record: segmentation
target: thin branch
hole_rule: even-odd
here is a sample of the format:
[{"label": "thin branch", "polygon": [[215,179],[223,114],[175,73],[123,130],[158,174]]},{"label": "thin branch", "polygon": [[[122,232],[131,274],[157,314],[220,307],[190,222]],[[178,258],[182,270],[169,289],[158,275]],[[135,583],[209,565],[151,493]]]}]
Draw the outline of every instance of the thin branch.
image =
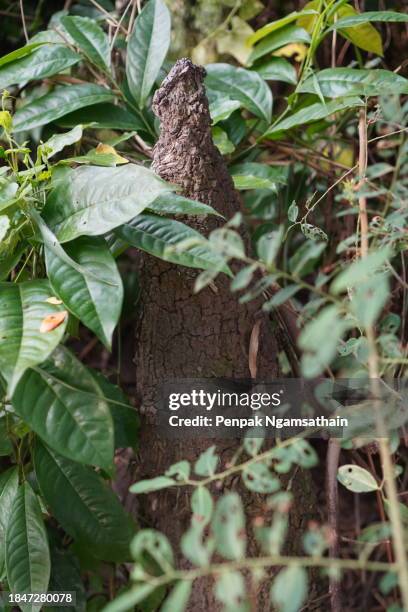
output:
[{"label": "thin branch", "polygon": [[26,42],[27,43],[29,42],[29,38],[26,25],[25,15],[24,11],[23,0],[20,0],[20,11],[23,29],[24,34]]}]

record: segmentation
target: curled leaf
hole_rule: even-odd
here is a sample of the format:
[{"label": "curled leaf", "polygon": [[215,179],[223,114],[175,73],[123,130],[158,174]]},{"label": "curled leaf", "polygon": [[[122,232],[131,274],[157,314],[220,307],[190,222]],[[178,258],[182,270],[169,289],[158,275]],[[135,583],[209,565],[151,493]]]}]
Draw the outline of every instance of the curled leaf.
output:
[{"label": "curled leaf", "polygon": [[106,144],[100,143],[99,143],[95,149],[95,153],[98,155],[112,155],[114,158],[117,165],[129,163],[127,159],[118,154],[114,147],[111,146]]}]

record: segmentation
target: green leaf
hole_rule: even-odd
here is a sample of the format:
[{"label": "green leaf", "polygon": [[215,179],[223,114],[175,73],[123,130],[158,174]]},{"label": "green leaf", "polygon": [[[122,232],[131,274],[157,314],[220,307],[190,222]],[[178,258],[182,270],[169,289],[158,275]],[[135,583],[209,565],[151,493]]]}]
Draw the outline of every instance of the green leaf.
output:
[{"label": "green leaf", "polygon": [[[76,591],[76,606],[64,607],[65,612],[85,612],[86,608],[86,595],[84,586],[81,577],[81,569],[77,558],[70,550],[58,548],[50,542],[51,550],[51,573],[49,587],[49,591]],[[48,607],[47,612],[61,612],[62,608],[57,605]]]},{"label": "green leaf", "polygon": [[143,108],[158,75],[169,48],[171,23],[170,13],[162,0],[149,0],[144,7],[136,20],[134,28],[128,43],[127,51],[126,74],[130,91],[140,108]]},{"label": "green leaf", "polygon": [[258,30],[251,36],[248,39],[248,43],[252,45],[259,41],[259,40],[291,23],[296,20],[300,17],[307,15],[318,15],[318,11],[312,10],[305,10],[301,11],[296,11],[292,12],[284,17],[271,23],[267,24]]},{"label": "green leaf", "polygon": [[217,97],[210,105],[209,109],[212,120],[213,125],[214,125],[221,121],[227,120],[233,112],[241,107],[241,102],[237,100],[233,100],[222,97]]},{"label": "green leaf", "polygon": [[263,234],[259,239],[257,243],[257,252],[259,257],[265,264],[269,266],[273,264],[276,258],[280,248],[282,241],[284,233],[284,226],[280,226],[277,230]]},{"label": "green leaf", "polygon": [[234,611],[239,612],[247,609],[244,603],[245,595],[245,582],[241,573],[237,571],[227,571],[222,573],[216,582],[214,592],[217,599],[219,601],[226,607],[222,609],[226,612],[230,612]]},{"label": "green leaf", "polygon": [[294,284],[290,284],[285,287],[277,292],[272,298],[265,302],[263,306],[263,310],[268,312],[274,308],[283,304],[297,293],[301,288],[301,286]]},{"label": "green leaf", "polygon": [[283,58],[277,57],[272,57],[260,64],[253,66],[252,69],[258,73],[264,80],[281,81],[287,83],[296,85],[297,81],[297,72],[290,62]]},{"label": "green leaf", "polygon": [[246,545],[245,518],[241,499],[237,493],[227,493],[222,496],[217,503],[212,523],[212,527],[215,538],[217,552],[225,558],[229,560],[236,560],[241,558],[245,555]]},{"label": "green leaf", "polygon": [[[369,52],[371,52],[381,56],[383,55],[383,47],[380,33],[367,21],[351,27],[345,27],[337,28],[341,35],[358,47]],[[347,4],[343,6],[340,6],[336,14],[340,22],[344,18],[359,15],[355,8]]]},{"label": "green leaf", "polygon": [[10,220],[8,216],[6,215],[0,215],[0,243],[4,239],[7,234],[8,231],[10,226]]},{"label": "green leaf", "polygon": [[108,37],[99,25],[93,20],[87,17],[75,16],[65,16],[61,18],[61,23],[88,59],[100,68],[109,70],[110,66],[110,50]]},{"label": "green leaf", "polygon": [[199,567],[204,567],[209,565],[213,545],[211,539],[209,539],[205,542],[203,542],[203,528],[195,521],[191,526],[182,536],[180,542],[180,548],[182,553],[187,560]]},{"label": "green leaf", "polygon": [[42,332],[41,325],[46,317],[60,313],[64,311],[64,307],[47,302],[53,294],[48,282],[45,279],[20,283],[0,283],[0,370],[8,383],[9,394],[11,394],[25,370],[45,360],[52,352],[62,339],[66,325],[66,319],[53,330]]},{"label": "green leaf", "polygon": [[0,66],[0,90],[18,84],[23,84],[28,81],[42,79],[58,73],[72,66],[80,61],[81,57],[66,46],[62,45],[39,45],[30,53]]},{"label": "green leaf", "polygon": [[335,22],[333,24],[328,30],[342,29],[370,22],[393,22],[408,23],[408,14],[391,11],[367,11],[369,12],[359,13],[356,12],[349,16],[343,16]]},{"label": "green leaf", "polygon": [[337,477],[340,483],[347,488],[347,489],[356,493],[369,492],[379,490],[379,487],[374,477],[365,469],[357,465],[349,464],[339,467]]},{"label": "green leaf", "polygon": [[129,559],[129,545],[134,532],[133,523],[125,512],[116,496],[107,484],[90,468],[64,458],[37,441],[34,454],[35,471],[40,489],[53,514],[66,532],[91,550],[96,558],[108,561],[124,561]]},{"label": "green leaf", "polygon": [[210,522],[214,505],[212,497],[207,488],[203,486],[198,486],[194,491],[191,498],[191,506],[193,514],[192,517],[192,523],[203,529]]},{"label": "green leaf", "polygon": [[175,193],[171,192],[158,196],[149,206],[149,210],[155,212],[153,213],[166,215],[170,214],[197,215],[206,215],[211,214],[221,216],[216,210],[210,206],[197,201],[186,198]]},{"label": "green leaf", "polygon": [[362,326],[366,327],[374,324],[376,320],[382,311],[390,296],[390,289],[387,274],[374,274],[369,278],[361,282],[355,287],[350,304],[350,308]]},{"label": "green leaf", "polygon": [[[47,537],[40,506],[36,496],[29,484],[26,482],[19,487],[13,502],[12,509],[6,532],[6,558],[7,578],[10,589],[14,592],[25,592],[32,593],[37,591],[46,592],[48,588],[50,573],[50,555]],[[23,612],[36,612],[41,609],[42,605],[20,604]]]},{"label": "green leaf", "polygon": [[162,607],[161,608],[161,612],[175,612],[177,609],[177,612],[184,612],[187,606],[191,592],[193,584],[192,580],[182,580],[177,583],[173,588],[170,594],[166,599]]},{"label": "green leaf", "polygon": [[346,290],[351,287],[355,287],[367,279],[378,271],[391,256],[391,252],[389,248],[385,248],[371,253],[366,257],[358,260],[350,265],[336,277],[331,286],[331,290],[334,294],[338,294]]},{"label": "green leaf", "polygon": [[114,233],[129,244],[163,260],[193,268],[206,269],[217,269],[229,273],[224,261],[212,247],[208,240],[195,230],[180,222],[167,218],[146,214],[140,214],[129,224],[125,224]]},{"label": "green leaf", "polygon": [[281,570],[274,580],[271,589],[271,600],[280,612],[297,612],[302,608],[307,596],[308,581],[307,574],[305,569],[296,565],[293,565]]},{"label": "green leaf", "polygon": [[102,103],[88,106],[67,114],[57,120],[58,125],[65,127],[73,127],[79,124],[91,125],[95,128],[100,129],[129,130],[135,130],[138,132],[146,132],[146,127],[143,123],[140,118],[121,107],[110,103]]},{"label": "green leaf", "polygon": [[140,425],[140,421],[138,413],[134,407],[130,404],[128,398],[119,387],[108,380],[99,372],[88,368],[88,371],[94,379],[110,409],[114,427],[114,444],[115,448],[126,448],[130,447],[136,450],[138,446],[138,436]]},{"label": "green leaf", "polygon": [[288,117],[275,124],[269,128],[263,137],[269,137],[274,134],[294,128],[311,122],[320,120],[338,112],[365,105],[361,99],[352,97],[347,97],[329,101],[324,104],[320,102],[312,104],[297,111]]},{"label": "green leaf", "polygon": [[247,181],[247,184],[254,183],[255,179],[264,179],[264,187],[275,190],[278,185],[283,185],[287,183],[287,178],[288,174],[287,169],[281,166],[268,166],[268,165],[256,162],[243,162],[245,163],[235,164],[229,168],[230,172],[235,183],[238,183],[242,185]]},{"label": "green leaf", "polygon": [[[313,93],[319,96],[319,91],[324,97],[335,98],[346,96],[364,95],[365,96],[378,96],[387,94],[391,91],[395,94],[408,94],[408,81],[406,78],[387,70],[373,69],[335,68],[333,69],[325,69],[306,79],[299,87],[299,92]],[[317,92],[316,84],[319,90]]]},{"label": "green leaf", "polygon": [[43,440],[62,455],[78,462],[99,466],[111,473],[113,465],[113,423],[108,406],[99,388],[85,366],[66,348],[61,346],[56,349],[50,359],[37,368],[28,370],[19,382],[12,398],[12,403],[15,411]]},{"label": "green leaf", "polygon": [[18,489],[18,468],[11,468],[0,475],[0,547],[0,581],[5,572],[5,553],[6,555],[5,542],[6,534],[8,525],[12,512],[13,503]]},{"label": "green leaf", "polygon": [[205,477],[208,476],[212,476],[215,472],[219,461],[219,457],[215,453],[216,446],[214,444],[205,451],[201,453],[194,466],[194,470],[195,474]]},{"label": "green leaf", "polygon": [[255,463],[245,468],[242,473],[242,477],[245,485],[249,490],[259,493],[271,493],[276,492],[280,487],[279,479],[272,475],[267,466],[263,463],[259,462],[260,463]]},{"label": "green leaf", "polygon": [[230,99],[237,100],[248,110],[258,117],[267,121],[270,121],[272,110],[272,93],[268,86],[260,76],[255,72],[235,67],[229,64],[221,63],[211,64],[206,66],[207,75],[205,81],[207,89],[217,97],[220,92],[227,95]]},{"label": "green leaf", "polygon": [[252,63],[260,58],[277,50],[289,44],[298,43],[302,43],[309,44],[311,40],[309,33],[301,27],[294,25],[289,25],[281,29],[268,35],[259,43],[254,47],[248,60],[248,63]]},{"label": "green leaf", "polygon": [[172,547],[167,537],[159,531],[152,529],[143,529],[136,534],[131,543],[131,554],[135,561],[141,563],[145,560],[145,553],[147,552],[156,562],[161,568],[165,571],[174,566],[174,557]]},{"label": "green leaf", "polygon": [[126,165],[112,168],[98,167],[81,167],[74,170],[65,168],[56,174],[43,214],[46,221],[61,242],[67,242],[81,235],[101,235],[130,220],[151,204],[161,194],[172,191],[173,187],[166,183],[150,170],[135,164]]},{"label": "green leaf", "polygon": [[31,54],[36,49],[45,44],[44,42],[35,42],[24,45],[25,46],[15,50],[5,55],[0,58],[0,67],[5,65],[16,60]]},{"label": "green leaf", "polygon": [[232,153],[235,149],[235,145],[233,143],[228,137],[227,133],[217,125],[212,127],[212,137],[214,144],[222,155],[228,155]]},{"label": "green leaf", "polygon": [[65,248],[67,254],[82,267],[82,273],[73,268],[64,261],[53,251],[45,246],[45,256],[49,281],[54,292],[63,302],[66,308],[94,332],[107,348],[111,349],[112,335],[120,317],[123,299],[123,284],[116,263],[106,243],[102,238],[91,237],[81,237],[67,244]]},{"label": "green leaf", "polygon": [[114,95],[110,90],[95,84],[83,84],[55,87],[52,92],[46,94],[30,102],[16,112],[13,119],[14,132],[30,130],[44,125],[78,109],[95,104],[112,101]]},{"label": "green leaf", "polygon": [[[10,455],[13,451],[13,447],[8,433],[7,420],[8,418],[6,414],[5,416],[0,417],[0,457]],[[1,383],[0,386],[1,388]]]},{"label": "green leaf", "polygon": [[114,600],[104,607],[102,612],[128,612],[148,597],[158,587],[147,584],[143,584],[141,585],[135,586],[128,590],[122,593]]},{"label": "green leaf", "polygon": [[129,489],[130,493],[139,494],[148,493],[166,488],[173,486],[177,482],[172,478],[164,476],[159,476],[153,479],[143,480],[133,484]]},{"label": "green leaf", "polygon": [[177,481],[182,482],[188,480],[190,475],[191,467],[189,462],[185,460],[180,461],[173,464],[166,470],[165,475],[171,477],[175,477]]},{"label": "green leaf", "polygon": [[52,157],[56,154],[62,151],[65,147],[73,144],[79,141],[82,137],[83,130],[81,125],[76,125],[73,129],[68,132],[60,134],[55,134],[47,141],[39,147],[41,154],[48,159]]},{"label": "green leaf", "polygon": [[288,212],[288,220],[293,223],[295,223],[298,217],[299,212],[299,208],[294,200],[290,206],[289,205]]}]

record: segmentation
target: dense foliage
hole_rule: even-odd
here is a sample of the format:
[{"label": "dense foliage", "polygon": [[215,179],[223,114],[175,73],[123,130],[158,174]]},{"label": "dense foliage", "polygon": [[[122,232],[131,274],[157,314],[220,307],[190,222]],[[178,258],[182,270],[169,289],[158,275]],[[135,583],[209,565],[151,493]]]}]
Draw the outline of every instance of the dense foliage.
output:
[{"label": "dense foliage", "polygon": [[[3,397],[0,412],[0,578],[11,591],[78,590],[77,610],[100,609],[115,591],[87,603],[80,570],[87,570],[89,591],[104,590],[99,561],[105,562],[113,578],[115,564],[135,560],[131,588],[107,606],[107,611],[126,610],[144,601],[142,610],[159,609],[170,585],[175,585],[162,610],[184,610],[195,577],[216,575],[215,593],[225,610],[249,610],[242,569],[251,568],[255,581],[263,581],[265,567],[285,566],[271,584],[271,601],[277,609],[288,612],[300,609],[307,597],[308,567],[320,567],[325,574],[347,570],[383,571],[380,590],[391,611],[402,610],[394,590],[399,581],[404,603],[408,606],[408,571],[404,533],[408,512],[398,497],[399,466],[392,466],[391,453],[398,453],[399,436],[380,437],[381,476],[355,465],[339,468],[339,482],[356,493],[376,491],[385,520],[362,531],[350,559],[328,559],[330,532],[315,524],[303,537],[305,557],[291,558],[282,555],[292,494],[282,488],[277,474],[315,467],[319,458],[309,441],[294,438],[262,451],[263,439],[246,437],[233,465],[221,471],[215,448],[209,448],[193,467],[184,460],[153,480],[135,483],[133,493],[142,494],[172,486],[192,486],[192,522],[181,543],[182,552],[195,568],[184,571],[173,568],[173,552],[165,536],[152,530],[138,530],[108,485],[115,473],[114,449],[137,446],[138,417],[122,390],[78,358],[68,344],[85,325],[109,351],[121,316],[124,292],[117,261],[130,246],[175,264],[199,269],[194,290],[200,291],[222,273],[231,277],[231,289],[242,303],[264,295],[264,309],[271,312],[289,300],[298,313],[298,347],[285,347],[279,357],[284,374],[309,377],[404,377],[407,365],[406,342],[407,151],[408,81],[398,70],[387,70],[379,27],[408,23],[408,14],[386,10],[361,13],[344,0],[312,0],[305,7],[257,28],[254,19],[262,10],[261,2],[214,2],[213,27],[191,51],[193,59],[204,62],[214,141],[227,160],[236,189],[242,192],[245,209],[206,237],[190,227],[185,215],[218,215],[209,205],[184,198],[150,169],[151,150],[160,128],[151,110],[151,96],[172,64],[165,58],[180,52],[180,40],[171,40],[171,14],[163,0],[147,0],[142,9],[131,1],[116,13],[110,4],[82,3],[54,14],[47,30],[33,32],[25,45],[0,58],[1,113],[0,184],[0,379]],[[262,547],[262,557],[246,557],[244,508],[236,491],[214,500],[206,486],[238,473],[248,490],[265,495],[267,509],[254,528]],[[369,559],[373,549],[391,536],[396,558],[386,561]],[[254,250],[248,253],[238,230],[244,225],[250,228]],[[240,272],[232,274],[232,261],[241,261]],[[197,3],[195,28],[199,28],[201,3]],[[325,67],[323,50],[329,49],[330,67]],[[379,434],[384,433],[384,419],[379,415]],[[347,439],[343,448],[359,447]],[[175,25],[180,16],[173,6]]]}]

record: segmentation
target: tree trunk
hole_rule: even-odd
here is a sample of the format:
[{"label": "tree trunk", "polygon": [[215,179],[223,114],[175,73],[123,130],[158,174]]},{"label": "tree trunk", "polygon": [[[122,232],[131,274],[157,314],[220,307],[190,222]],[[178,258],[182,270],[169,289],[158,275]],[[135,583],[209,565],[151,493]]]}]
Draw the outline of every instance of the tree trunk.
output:
[{"label": "tree trunk", "polygon": [[[270,322],[261,312],[258,304],[240,305],[229,289],[229,281],[223,274],[217,278],[213,287],[208,287],[198,294],[193,293],[194,280],[191,271],[148,256],[143,256],[141,276],[143,310],[137,335],[136,362],[137,387],[142,401],[142,416],[141,447],[135,480],[153,477],[163,473],[171,464],[183,459],[193,462],[214,441],[195,439],[171,442],[158,436],[155,426],[155,392],[163,382],[184,378],[207,378],[220,377],[236,379],[250,379],[249,360],[249,344],[254,325],[261,329],[257,361],[258,377],[265,380],[275,378],[278,373],[276,344],[269,326]],[[208,104],[203,83],[205,70],[184,59],[178,61],[155,95],[153,108],[161,123],[161,134],[154,150],[154,169],[164,179],[180,186],[184,196],[209,204],[228,219],[241,207],[223,158],[212,142]],[[183,487],[137,497],[137,518],[142,525],[156,528],[168,536],[178,556],[178,544],[190,521],[189,491]],[[206,579],[194,587],[189,609],[199,612],[218,609],[213,597],[211,585]],[[298,477],[293,488],[303,495],[299,513],[293,517],[297,530],[307,517],[311,506],[309,486],[305,491]],[[216,446],[224,467],[236,448],[235,440],[223,440]],[[200,221],[189,219],[190,224],[206,234],[217,226],[214,216]],[[256,495],[244,493],[244,503],[249,506],[249,514],[254,516],[261,511]],[[258,610],[270,609],[259,604]]]}]

